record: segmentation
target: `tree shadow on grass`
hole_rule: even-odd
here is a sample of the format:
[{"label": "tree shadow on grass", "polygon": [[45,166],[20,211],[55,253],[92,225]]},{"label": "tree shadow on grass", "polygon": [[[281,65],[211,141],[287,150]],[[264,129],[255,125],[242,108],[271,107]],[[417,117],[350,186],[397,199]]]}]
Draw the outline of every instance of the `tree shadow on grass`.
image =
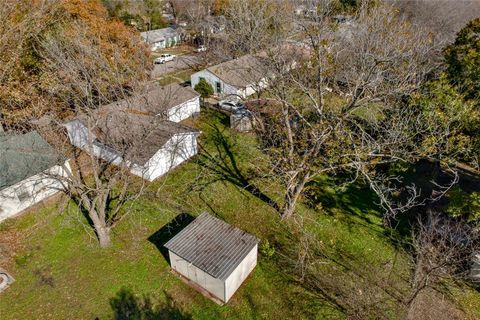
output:
[{"label": "tree shadow on grass", "polygon": [[355,183],[348,184],[341,188],[335,187],[343,183],[339,178],[332,181],[323,179],[310,182],[306,188],[305,196],[307,205],[313,208],[320,207],[324,209],[328,214],[335,215],[337,210],[344,212],[342,219],[346,219],[347,224],[350,226],[353,224],[361,224],[366,227],[380,230],[378,222],[374,217],[381,218],[381,209],[378,205],[378,199],[374,193],[368,187]]},{"label": "tree shadow on grass", "polygon": [[152,320],[156,319],[175,320],[183,320],[192,319],[191,315],[184,312],[175,306],[173,299],[165,293],[167,298],[166,303],[160,304],[158,305],[153,302],[151,297],[147,295],[140,296],[136,295],[128,288],[122,288],[114,297],[110,299],[110,305],[113,311],[113,319],[118,320]]},{"label": "tree shadow on grass", "polygon": [[227,181],[251,194],[269,205],[276,210],[279,211],[279,205],[271,198],[254,185],[251,181],[254,177],[248,177],[242,172],[238,166],[236,157],[232,149],[234,145],[217,125],[212,125],[211,128],[213,132],[210,136],[215,147],[215,153],[209,152],[206,148],[202,148],[202,153],[196,160],[197,164],[206,169],[212,174],[213,178],[209,180],[206,184],[210,184],[219,181]]},{"label": "tree shadow on grass", "polygon": [[150,236],[149,236],[147,240],[156,246],[168,263],[170,263],[169,259],[168,250],[164,246],[166,243],[182,230],[196,218],[186,213],[181,213],[172,220],[166,224],[161,228]]}]

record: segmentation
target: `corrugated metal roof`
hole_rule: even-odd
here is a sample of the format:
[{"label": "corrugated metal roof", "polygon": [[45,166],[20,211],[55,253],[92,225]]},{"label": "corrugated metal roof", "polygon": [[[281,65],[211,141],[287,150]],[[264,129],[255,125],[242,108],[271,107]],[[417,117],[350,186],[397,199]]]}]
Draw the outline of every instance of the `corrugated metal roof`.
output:
[{"label": "corrugated metal roof", "polygon": [[256,237],[222,221],[212,216],[207,213],[203,213],[173,238],[165,244],[166,248],[205,272],[217,279],[225,280],[248,254],[259,241]]}]

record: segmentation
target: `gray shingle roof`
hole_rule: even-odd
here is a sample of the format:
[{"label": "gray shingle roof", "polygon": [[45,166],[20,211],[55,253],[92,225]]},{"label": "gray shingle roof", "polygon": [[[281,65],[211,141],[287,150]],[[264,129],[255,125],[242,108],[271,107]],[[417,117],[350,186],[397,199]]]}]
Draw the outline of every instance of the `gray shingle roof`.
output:
[{"label": "gray shingle roof", "polygon": [[24,134],[11,134],[5,133],[0,135],[0,189],[6,188],[26,179],[42,172],[64,161],[65,157],[57,153],[35,130]]},{"label": "gray shingle roof", "polygon": [[255,85],[263,79],[267,77],[268,74],[264,60],[262,57],[248,54],[239,58],[227,61],[217,65],[207,68],[208,70],[226,83],[238,88],[244,88],[250,85]]},{"label": "gray shingle roof", "polygon": [[117,110],[122,109],[134,109],[154,115],[163,115],[169,110],[182,104],[192,99],[201,96],[190,87],[183,87],[177,84],[172,84],[164,86],[154,85],[145,87],[143,91],[125,99],[119,100],[101,108],[106,109]]},{"label": "gray shingle roof", "polygon": [[[72,121],[80,121],[83,125],[94,133],[99,143],[108,146],[114,150],[124,158],[138,164],[143,165],[155,155],[175,134],[190,133],[200,134],[197,129],[177,123],[142,114],[138,114],[123,109],[115,110],[100,108],[96,117],[92,119],[80,116]],[[94,119],[95,124],[92,123]]]},{"label": "gray shingle roof", "polygon": [[141,32],[141,36],[147,43],[152,44],[163,40],[164,41],[167,39],[175,37],[180,35],[178,31],[170,27],[165,28],[153,30],[152,30],[144,32]]},{"label": "gray shingle roof", "polygon": [[166,248],[205,272],[217,279],[226,280],[233,271],[254,247],[258,243],[258,239],[254,236],[245,232],[212,216],[207,213],[203,213],[173,238],[165,244]]}]

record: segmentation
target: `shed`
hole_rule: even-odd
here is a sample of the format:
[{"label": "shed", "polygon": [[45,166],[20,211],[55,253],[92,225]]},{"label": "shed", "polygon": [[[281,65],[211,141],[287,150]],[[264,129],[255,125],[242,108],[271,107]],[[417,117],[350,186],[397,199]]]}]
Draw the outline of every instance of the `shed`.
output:
[{"label": "shed", "polygon": [[254,236],[243,231],[212,216],[207,213],[203,213],[164,245],[169,250],[169,257],[172,269],[188,280],[189,284],[211,297],[218,302],[225,303],[229,300],[255,267],[257,262],[257,255],[258,239]]},{"label": "shed", "polygon": [[245,109],[243,109],[238,111],[231,114],[230,117],[230,127],[240,132],[247,132],[252,130],[253,128],[253,123],[254,121],[253,116],[251,112]]}]

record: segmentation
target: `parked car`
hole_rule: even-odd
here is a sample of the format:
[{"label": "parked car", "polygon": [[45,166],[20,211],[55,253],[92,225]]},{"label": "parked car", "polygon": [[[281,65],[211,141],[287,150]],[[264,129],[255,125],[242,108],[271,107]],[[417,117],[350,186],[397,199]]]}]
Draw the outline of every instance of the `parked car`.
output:
[{"label": "parked car", "polygon": [[156,58],[154,61],[155,64],[161,64],[165,63],[169,61],[173,61],[174,60],[176,56],[171,54],[161,54],[160,57]]},{"label": "parked car", "polygon": [[244,104],[240,102],[238,102],[231,100],[223,100],[219,102],[218,105],[220,109],[233,112],[237,112],[238,111],[246,108]]},{"label": "parked car", "polygon": [[207,47],[203,45],[200,45],[200,46],[194,49],[194,51],[198,53],[203,52],[205,52],[207,49]]}]

